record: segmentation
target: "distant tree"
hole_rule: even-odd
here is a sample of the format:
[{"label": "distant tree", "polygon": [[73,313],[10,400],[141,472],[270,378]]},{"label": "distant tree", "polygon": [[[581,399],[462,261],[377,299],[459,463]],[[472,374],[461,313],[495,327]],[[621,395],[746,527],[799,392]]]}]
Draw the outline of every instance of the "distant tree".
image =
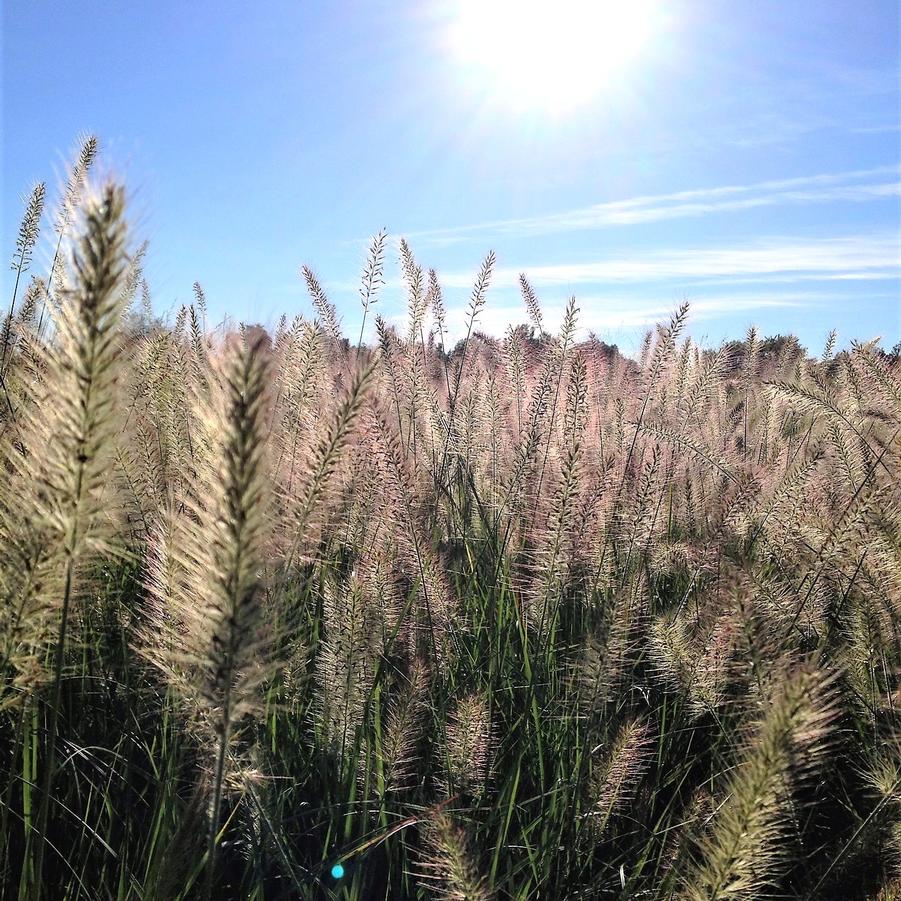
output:
[{"label": "distant tree", "polygon": [[781,335],[771,336],[763,339],[760,344],[759,353],[761,357],[771,360],[776,360],[784,355],[791,356],[796,356],[806,352],[800,343],[795,335]]},{"label": "distant tree", "polygon": [[259,346],[267,351],[271,350],[271,338],[266,327],[258,323],[253,324],[244,324],[243,330],[248,346]]},{"label": "distant tree", "polygon": [[617,344],[610,344],[598,338],[594,332],[590,332],[588,340],[585,342],[593,352],[608,360],[612,360],[620,355]]}]

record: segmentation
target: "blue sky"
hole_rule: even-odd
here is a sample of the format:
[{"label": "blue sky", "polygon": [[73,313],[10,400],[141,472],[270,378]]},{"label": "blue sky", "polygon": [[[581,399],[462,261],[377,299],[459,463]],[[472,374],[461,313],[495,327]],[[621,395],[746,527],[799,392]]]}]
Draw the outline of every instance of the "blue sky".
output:
[{"label": "blue sky", "polygon": [[[899,18],[894,0],[660,0],[654,32],[626,64],[610,72],[594,97],[570,109],[562,85],[559,104],[537,106],[465,59],[452,42],[465,0],[370,2],[111,2],[8,0],[2,5],[2,242],[11,255],[21,210],[19,195],[37,178],[55,185],[77,132],[90,129],[101,138],[106,165],[126,177],[132,196],[136,236],[150,240],[147,273],[161,314],[190,299],[194,280],[204,285],[213,314],[273,324],[280,314],[310,311],[298,267],[313,267],[353,335],[359,323],[357,284],[368,237],[384,225],[393,236],[407,236],[419,261],[440,271],[453,323],[461,323],[471,281],[488,249],[498,252],[498,269],[481,325],[495,334],[524,317],[515,283],[520,270],[529,275],[552,324],[570,293],[579,298],[583,326],[630,351],[649,322],[665,317],[683,298],[693,302],[692,334],[709,343],[740,335],[753,322],[765,333],[794,332],[814,351],[835,326],[841,342],[880,335],[888,347],[901,339],[901,262]],[[379,308],[386,317],[402,317],[404,302],[393,248]]]}]

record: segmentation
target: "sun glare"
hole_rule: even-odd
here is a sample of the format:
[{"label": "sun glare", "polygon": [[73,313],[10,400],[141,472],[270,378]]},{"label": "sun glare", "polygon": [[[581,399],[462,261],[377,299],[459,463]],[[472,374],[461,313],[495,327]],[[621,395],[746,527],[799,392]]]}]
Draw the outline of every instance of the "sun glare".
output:
[{"label": "sun glare", "polygon": [[580,106],[610,87],[648,42],[659,24],[660,11],[656,0],[460,0],[452,35],[453,45],[472,77],[478,79],[480,87],[506,106],[524,108],[540,107],[552,112],[565,112]]}]

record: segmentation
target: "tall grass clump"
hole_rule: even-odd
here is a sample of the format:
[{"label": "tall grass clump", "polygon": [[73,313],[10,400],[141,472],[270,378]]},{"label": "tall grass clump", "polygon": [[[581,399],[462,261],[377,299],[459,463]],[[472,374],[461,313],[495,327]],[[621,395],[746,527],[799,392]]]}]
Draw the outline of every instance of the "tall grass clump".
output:
[{"label": "tall grass clump", "polygon": [[151,603],[145,635],[145,652],[174,689],[182,694],[190,715],[209,746],[209,817],[206,865],[208,897],[212,895],[222,799],[227,771],[237,755],[231,746],[246,717],[263,713],[260,688],[277,670],[260,575],[270,526],[265,427],[268,375],[264,337],[255,336],[225,348],[225,360],[210,391],[213,396],[197,416],[206,440],[206,458],[200,461],[189,504],[172,513],[161,572],[149,584]]},{"label": "tall grass clump", "polygon": [[[54,344],[39,350],[34,362],[41,369],[25,387],[16,428],[16,439],[6,455],[9,478],[3,500],[4,535],[8,554],[3,583],[9,607],[5,614],[5,664],[12,679],[4,691],[11,706],[33,706],[31,722],[44,720],[44,754],[32,754],[39,767],[37,810],[26,836],[26,861],[36,891],[40,890],[47,827],[58,754],[57,744],[67,660],[67,646],[76,605],[83,596],[83,570],[93,554],[106,552],[109,520],[104,495],[105,477],[117,425],[114,404],[120,368],[121,284],[126,265],[123,191],[109,184],[85,202],[79,236],[72,251],[69,279],[53,312]],[[34,859],[28,858],[33,843]]]},{"label": "tall grass clump", "polygon": [[[479,331],[496,264],[490,253],[476,275],[456,344],[450,296],[405,240],[397,244],[400,296],[390,297],[391,244],[384,230],[372,238],[360,280],[361,331],[345,338],[337,309],[311,267],[300,269],[313,306],[273,328],[214,323],[215,299],[196,282],[169,320],[159,319],[143,266],[150,249],[129,239],[123,188],[90,181],[98,143],[85,138],[57,201],[39,184],[28,194],[13,256],[0,366],[0,661],[0,898],[67,899],[616,899],[897,898],[901,881],[901,360],[871,341],[840,348],[834,333],[815,357],[790,336],[747,335],[706,350],[687,337],[688,306],[645,335],[635,360],[579,330],[579,301],[571,297],[556,324],[525,274],[519,279],[525,318],[496,339]],[[409,309],[406,326],[391,325],[389,301]]]}]

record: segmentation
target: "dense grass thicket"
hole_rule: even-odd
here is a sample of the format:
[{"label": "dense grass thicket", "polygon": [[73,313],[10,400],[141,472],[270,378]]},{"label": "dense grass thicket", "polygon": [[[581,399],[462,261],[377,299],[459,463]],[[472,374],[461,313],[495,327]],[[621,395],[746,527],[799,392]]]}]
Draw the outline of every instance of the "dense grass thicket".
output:
[{"label": "dense grass thicket", "polygon": [[[389,245],[383,233],[374,238],[360,288],[365,320],[377,328],[376,347],[342,336],[334,309],[312,271],[303,270],[316,316],[284,320],[271,336],[260,328],[210,329],[202,288],[167,326],[151,319],[141,248],[127,232],[122,189],[86,186],[97,144],[86,141],[54,218],[45,214],[43,185],[32,192],[13,260],[16,288],[2,336],[0,534],[0,879],[3,899],[617,899],[901,898],[901,642],[901,364],[873,343],[810,358],[794,339],[746,339],[703,351],[684,335],[687,307],[647,335],[637,361],[596,340],[577,342],[578,304],[570,301],[559,334],[545,331],[539,299],[522,279],[527,324],[494,341],[477,330],[492,278],[492,255],[474,280],[464,339],[449,347],[439,277],[422,269],[402,241],[399,263],[409,307],[409,327],[397,331],[376,315]],[[40,278],[29,269],[42,224],[58,252]]]}]

